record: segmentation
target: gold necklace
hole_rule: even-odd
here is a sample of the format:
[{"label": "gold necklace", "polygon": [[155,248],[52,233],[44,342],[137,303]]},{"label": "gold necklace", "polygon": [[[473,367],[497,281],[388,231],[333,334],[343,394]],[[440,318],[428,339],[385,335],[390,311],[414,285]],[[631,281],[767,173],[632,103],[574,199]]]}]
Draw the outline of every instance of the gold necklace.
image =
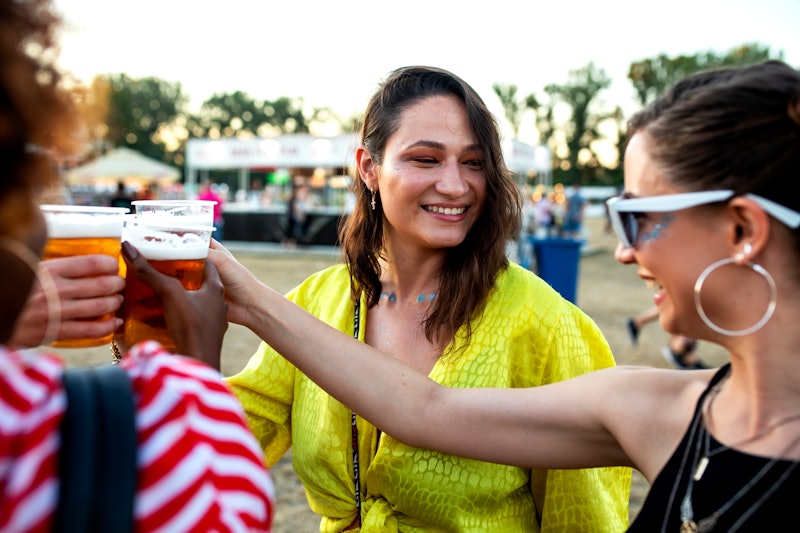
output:
[{"label": "gold necklace", "polygon": [[[726,512],[755,486],[784,456],[800,442],[800,437],[794,440],[786,450],[778,457],[772,457],[757,474],[731,498],[709,516],[695,522],[692,501],[693,483],[701,479],[708,465],[710,458],[717,454],[754,441],[766,435],[776,428],[791,421],[800,419],[800,414],[795,414],[782,418],[759,431],[753,435],[729,445],[722,445],[713,451],[709,451],[710,443],[710,434],[703,424],[703,414],[696,419],[699,425],[699,429],[704,435],[698,435],[695,456],[697,465],[693,475],[689,476],[686,492],[680,506],[681,533],[707,532],[713,530],[719,517]],[[740,516],[730,529],[729,533],[736,530],[745,521],[779,488],[797,466],[798,462],[794,461],[758,500]],[[711,408],[714,400],[729,375],[728,373],[712,390],[708,398],[708,418],[711,419]],[[700,456],[700,442],[704,443],[704,453]]]}]

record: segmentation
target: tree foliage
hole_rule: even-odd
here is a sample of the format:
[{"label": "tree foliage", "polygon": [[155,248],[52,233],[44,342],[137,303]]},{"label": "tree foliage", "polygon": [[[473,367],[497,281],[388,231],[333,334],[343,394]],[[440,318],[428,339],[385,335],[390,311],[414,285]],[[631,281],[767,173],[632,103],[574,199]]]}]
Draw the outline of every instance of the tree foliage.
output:
[{"label": "tree foliage", "polygon": [[[323,124],[345,132],[357,131],[361,116],[341,118],[328,108],[308,108],[302,98],[281,97],[272,101],[255,99],[243,91],[212,95],[194,115],[186,111],[187,98],[183,94],[181,85],[152,77],[135,79],[123,74],[96,77],[90,86],[74,91],[87,118],[87,132],[97,153],[110,146],[127,146],[156,159],[182,166],[186,138],[190,137],[211,138],[269,136],[285,133],[308,133]],[[592,63],[569,72],[566,83],[550,83],[544,87],[542,99],[534,93],[521,96],[516,85],[496,83],[492,87],[503,108],[504,115],[514,136],[518,136],[524,121],[532,117],[539,141],[549,146],[553,154],[553,179],[568,184],[579,181],[585,184],[619,184],[622,179],[618,163],[606,163],[600,156],[600,150],[621,153],[624,148],[624,125],[621,107],[607,105],[602,96],[612,81],[604,70]],[[782,59],[782,53],[774,54],[766,47],[753,43],[741,45],[721,54],[710,51],[672,57],[663,54],[631,63],[628,75],[639,103],[645,106],[676,81],[697,71],[721,66],[746,64],[771,59]]]},{"label": "tree foliage", "polygon": [[316,122],[339,122],[338,117],[328,108],[313,108],[310,112],[306,110],[303,99],[299,98],[280,97],[273,101],[262,101],[254,99],[242,91],[231,93],[214,95],[203,103],[199,112],[187,119],[187,128],[191,137],[205,138],[272,136],[287,133],[309,133],[312,125]]},{"label": "tree foliage", "polygon": [[227,94],[215,94],[203,103],[198,113],[189,117],[187,121],[187,128],[191,137],[205,138],[238,137],[251,137],[259,135],[263,128],[270,125],[269,121],[261,103],[250,97],[247,93],[240,91]]},{"label": "tree foliage", "polygon": [[167,149],[168,140],[167,133],[184,114],[188,98],[183,94],[181,84],[152,77],[134,79],[123,73],[107,77],[109,85],[109,101],[107,121],[107,140],[114,146],[126,146],[154,159],[171,163],[171,151]]},{"label": "tree foliage", "polygon": [[764,47],[754,43],[739,45],[723,54],[719,54],[711,51],[702,52],[692,55],[681,55],[672,57],[662,54],[654,58],[644,59],[631,64],[629,70],[628,77],[634,88],[640,104],[645,105],[652,101],[673,84],[683,78],[699,71],[718,67],[750,64],[770,59],[782,59],[782,54],[773,55],[768,47]]},{"label": "tree foliage", "polygon": [[564,150],[554,149],[554,179],[566,183],[581,182],[585,184],[596,184],[604,170],[599,161],[596,145],[603,137],[599,125],[606,120],[616,120],[621,114],[618,109],[608,112],[593,105],[602,91],[610,86],[611,80],[604,70],[591,63],[584,67],[570,71],[567,82],[563,85],[551,84],[544,88],[550,99],[550,107],[562,104],[568,111],[569,117],[561,126]]},{"label": "tree foliage", "polygon": [[493,90],[499,100],[504,110],[504,115],[512,131],[514,138],[518,137],[520,127],[522,120],[522,113],[526,110],[525,101],[518,99],[517,95],[518,87],[512,84],[506,84],[494,83]]}]

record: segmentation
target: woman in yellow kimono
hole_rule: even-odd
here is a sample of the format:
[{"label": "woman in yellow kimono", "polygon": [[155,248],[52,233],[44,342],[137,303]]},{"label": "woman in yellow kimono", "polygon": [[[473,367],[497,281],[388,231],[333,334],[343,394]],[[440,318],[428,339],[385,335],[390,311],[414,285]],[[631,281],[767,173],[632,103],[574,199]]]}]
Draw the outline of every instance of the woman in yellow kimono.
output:
[{"label": "woman in yellow kimono", "polygon": [[[392,72],[372,98],[365,113],[356,159],[360,179],[353,182],[357,202],[339,237],[347,261],[311,276],[289,294],[289,298],[326,323],[418,369],[437,382],[453,387],[529,387],[547,384],[615,365],[608,345],[593,321],[532,273],[506,260],[506,242],[518,234],[521,209],[520,193],[503,160],[496,121],[471,86],[447,71],[428,67],[405,67]],[[405,446],[353,414],[263,343],[243,370],[227,380],[245,407],[252,428],[272,465],[291,447],[295,469],[305,487],[311,508],[322,517],[320,531],[409,532],[413,531],[534,532],[624,531],[627,527],[630,469],[536,470],[477,461]],[[258,321],[258,316],[234,316],[230,320],[248,325]],[[359,375],[351,376],[356,388]]]}]

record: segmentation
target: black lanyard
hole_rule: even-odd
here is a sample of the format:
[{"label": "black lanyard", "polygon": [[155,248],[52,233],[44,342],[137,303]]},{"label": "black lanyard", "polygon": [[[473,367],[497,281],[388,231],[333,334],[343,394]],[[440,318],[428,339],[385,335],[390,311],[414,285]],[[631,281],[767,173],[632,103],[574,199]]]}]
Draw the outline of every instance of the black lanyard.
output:
[{"label": "black lanyard", "polygon": [[[360,474],[359,457],[358,431],[356,413],[351,410],[351,425],[352,447],[353,473],[353,477],[355,488],[355,499],[358,519],[360,520],[361,514]],[[354,319],[354,338],[358,341],[359,335],[360,298],[355,302]]]}]

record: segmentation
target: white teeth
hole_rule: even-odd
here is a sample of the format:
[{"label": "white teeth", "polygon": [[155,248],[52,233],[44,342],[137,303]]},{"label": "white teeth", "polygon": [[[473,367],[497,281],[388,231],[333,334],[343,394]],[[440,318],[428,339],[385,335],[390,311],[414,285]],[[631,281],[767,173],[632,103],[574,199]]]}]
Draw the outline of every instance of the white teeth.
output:
[{"label": "white teeth", "polygon": [[440,214],[449,215],[460,215],[466,211],[466,207],[454,208],[445,208],[433,206],[426,206],[426,210],[436,213]]}]

